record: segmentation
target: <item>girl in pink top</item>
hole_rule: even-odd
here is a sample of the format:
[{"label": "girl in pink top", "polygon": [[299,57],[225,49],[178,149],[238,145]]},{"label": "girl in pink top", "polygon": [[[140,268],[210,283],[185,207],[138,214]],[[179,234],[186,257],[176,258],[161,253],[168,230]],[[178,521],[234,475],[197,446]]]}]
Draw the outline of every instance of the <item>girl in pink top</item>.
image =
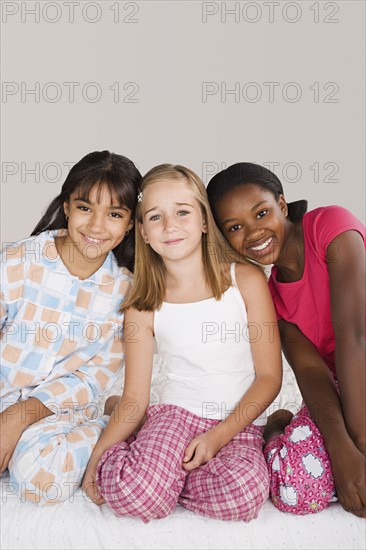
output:
[{"label": "girl in pink top", "polygon": [[215,219],[230,245],[241,255],[261,265],[273,264],[269,285],[276,309],[284,354],[293,369],[303,397],[303,405],[294,418],[289,411],[279,410],[269,417],[264,435],[266,443],[264,449],[271,479],[271,495],[273,503],[281,510],[298,514],[318,513],[337,497],[344,509],[360,517],[366,517],[365,457],[366,453],[365,368],[365,268],[364,256],[365,228],[348,210],[337,206],[321,207],[307,213],[307,201],[286,203],[281,182],[270,170],[256,164],[238,163],[215,175],[206,188]]}]

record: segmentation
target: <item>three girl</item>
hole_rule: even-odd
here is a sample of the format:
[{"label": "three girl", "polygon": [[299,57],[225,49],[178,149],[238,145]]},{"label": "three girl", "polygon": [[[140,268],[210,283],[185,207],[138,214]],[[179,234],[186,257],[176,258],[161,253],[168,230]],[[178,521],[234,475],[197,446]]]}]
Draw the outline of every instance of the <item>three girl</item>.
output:
[{"label": "three girl", "polygon": [[[200,514],[220,519],[249,521],[256,517],[261,506],[268,497],[268,473],[262,452],[263,412],[279,392],[281,384],[281,364],[280,343],[274,309],[263,271],[247,262],[229,264],[225,242],[215,226],[209,207],[205,187],[197,175],[183,166],[161,165],[149,171],[143,179],[137,210],[139,229],[136,233],[136,264],[131,294],[123,306],[129,337],[125,338],[126,368],[123,396],[114,409],[109,422],[95,447],[84,477],[83,488],[98,505],[106,502],[118,516],[139,516],[144,522],[167,516],[178,503]],[[158,353],[165,358],[167,370],[158,405],[149,406],[150,387],[155,337]],[[145,412],[147,418],[141,430],[136,431],[144,420]]]},{"label": "three girl", "polygon": [[22,498],[42,505],[52,504],[68,498],[79,485],[93,448],[106,422],[105,417],[93,419],[97,411],[93,400],[112,387],[123,369],[122,317],[119,308],[130,286],[134,259],[134,216],[141,176],[134,164],[125,157],[103,151],[88,154],[71,169],[59,195],[54,199],[29,238],[6,247],[2,253],[1,264],[2,293],[1,298],[1,353],[0,474],[9,468],[12,483],[20,489]]},{"label": "three girl", "polygon": [[[331,206],[306,213],[306,201],[286,204],[279,178],[263,167],[247,163],[235,164],[212,178],[207,190],[214,217],[225,238],[240,256],[260,265],[273,265],[269,286],[277,313],[284,352],[295,373],[305,403],[295,417],[287,411],[276,411],[265,426],[267,473],[262,453],[263,412],[278,393],[281,381],[279,341],[273,308],[263,273],[249,262],[232,263],[225,243],[215,228],[202,182],[193,172],[181,166],[162,165],[151,170],[143,180],[131,160],[105,151],[88,154],[71,170],[59,196],[53,201],[31,237],[4,249],[2,261],[2,356],[0,428],[1,432],[0,473],[9,468],[12,481],[20,488],[23,499],[48,505],[66,499],[78,487],[91,454],[82,486],[96,503],[107,502],[117,514],[139,516],[146,522],[169,514],[178,502],[193,511],[215,518],[248,521],[256,517],[270,490],[273,503],[282,511],[304,514],[322,511],[337,496],[344,509],[364,518],[366,506],[365,478],[364,259],[364,226],[344,208]],[[121,373],[123,356],[122,325],[124,310],[126,365],[124,393],[102,435],[107,417],[93,419],[93,398],[110,388]],[[148,407],[154,340],[168,367],[159,405]],[[134,254],[133,218],[139,186],[137,246],[138,258],[132,292],[119,311],[130,285]]]},{"label": "three girl", "polygon": [[261,166],[248,163],[238,163],[215,175],[209,183],[207,190],[214,217],[224,236],[237,253],[263,266],[273,264],[269,285],[277,314],[284,353],[296,376],[304,401],[302,408],[294,417],[287,411],[276,411],[265,428],[266,445],[264,450],[270,473],[272,502],[281,510],[301,515],[321,511],[334,499],[334,489],[344,509],[363,518],[366,514],[365,458],[366,454],[365,366],[365,228],[348,210],[337,206],[321,207],[307,213],[307,201],[286,204],[281,183],[273,173]]}]

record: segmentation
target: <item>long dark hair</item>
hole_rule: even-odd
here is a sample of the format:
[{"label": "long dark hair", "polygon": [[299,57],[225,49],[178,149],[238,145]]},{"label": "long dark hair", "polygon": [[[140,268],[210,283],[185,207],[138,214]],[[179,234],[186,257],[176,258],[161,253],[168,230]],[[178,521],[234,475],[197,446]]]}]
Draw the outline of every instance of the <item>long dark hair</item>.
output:
[{"label": "long dark hair", "polygon": [[[62,187],[61,192],[50,204],[43,216],[30,235],[37,235],[44,231],[67,228],[67,222],[64,212],[64,202],[69,202],[71,194],[78,190],[80,197],[87,199],[93,187],[98,185],[98,200],[103,186],[107,187],[111,195],[116,195],[120,205],[128,207],[132,211],[130,219],[134,219],[137,200],[138,189],[142,178],[141,174],[132,161],[126,157],[106,151],[96,151],[88,154],[72,167]],[[133,272],[135,249],[135,227],[133,227],[120,244],[113,249],[118,265],[126,267]]]},{"label": "long dark hair", "polygon": [[[253,184],[257,185],[264,190],[271,192],[278,202],[280,195],[284,195],[282,184],[278,177],[272,172],[266,168],[258,164],[241,162],[234,164],[223,170],[214,176],[210,181],[207,187],[208,196],[211,208],[216,222],[218,221],[217,217],[216,206],[219,199],[225,194],[242,185]],[[293,222],[303,217],[307,210],[308,202],[305,200],[299,200],[287,204],[288,208],[288,217]]]}]

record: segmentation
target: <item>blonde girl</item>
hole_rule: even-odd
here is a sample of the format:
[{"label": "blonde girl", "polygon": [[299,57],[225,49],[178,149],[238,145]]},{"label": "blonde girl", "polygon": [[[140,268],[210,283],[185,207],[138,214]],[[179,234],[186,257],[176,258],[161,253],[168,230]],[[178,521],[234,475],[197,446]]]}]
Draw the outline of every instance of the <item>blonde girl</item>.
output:
[{"label": "blonde girl", "polygon": [[[280,344],[274,309],[263,271],[247,263],[229,264],[225,243],[213,222],[204,185],[197,175],[185,167],[166,164],[152,168],[143,179],[137,211],[136,256],[135,276],[131,294],[125,305],[126,353],[125,385],[122,397],[114,409],[109,423],[93,452],[83,482],[84,489],[97,504],[107,503],[118,516],[138,516],[145,522],[169,515],[178,503],[199,514],[219,519],[249,521],[256,517],[268,495],[269,481],[262,450],[263,412],[279,392],[281,383],[281,365]],[[148,407],[154,348],[154,338],[167,367],[159,404]],[[146,412],[147,419],[141,430],[136,432]]]}]

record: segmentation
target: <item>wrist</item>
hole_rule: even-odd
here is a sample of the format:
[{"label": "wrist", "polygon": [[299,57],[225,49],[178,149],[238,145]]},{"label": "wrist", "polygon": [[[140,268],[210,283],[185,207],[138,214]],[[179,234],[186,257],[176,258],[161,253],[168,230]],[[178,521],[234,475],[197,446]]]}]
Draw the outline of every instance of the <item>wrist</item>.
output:
[{"label": "wrist", "polygon": [[230,427],[227,422],[228,421],[223,420],[218,424],[209,430],[209,431],[214,438],[215,443],[218,449],[219,450],[231,441],[236,434],[232,435]]},{"label": "wrist", "polygon": [[323,434],[325,445],[330,456],[335,456],[339,452],[342,447],[346,447],[350,445],[355,446],[354,442],[352,440],[346,430],[338,430],[333,433],[326,436]]}]

